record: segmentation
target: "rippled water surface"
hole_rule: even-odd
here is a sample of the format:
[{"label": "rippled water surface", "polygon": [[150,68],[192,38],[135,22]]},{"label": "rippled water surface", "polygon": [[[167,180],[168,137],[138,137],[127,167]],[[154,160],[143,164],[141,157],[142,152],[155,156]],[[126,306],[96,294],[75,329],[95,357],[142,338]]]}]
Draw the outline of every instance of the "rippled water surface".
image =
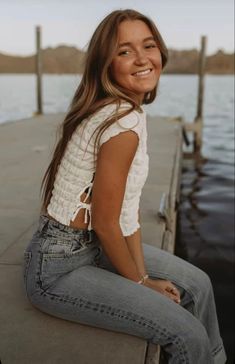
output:
[{"label": "rippled water surface", "polygon": [[[182,189],[177,238],[177,249],[176,253],[207,272],[211,278],[214,289],[221,332],[228,356],[228,364],[234,363],[234,261],[234,82],[232,76],[205,76],[205,92],[203,146],[202,153],[205,159],[199,166],[192,161],[185,159],[183,169]],[[146,106],[146,110],[149,115],[183,116],[187,121],[193,121],[196,111],[197,87],[197,77],[193,75],[166,75],[161,78],[157,99],[152,105]],[[0,75],[0,123],[9,120],[14,120],[32,116],[36,109],[35,80],[35,75]],[[44,113],[65,112],[80,79],[80,76],[66,75],[44,75],[43,80],[43,91]]]},{"label": "rippled water surface", "polygon": [[190,161],[184,161],[179,218],[176,249],[176,254],[182,257],[207,272],[211,279],[213,284],[218,315],[221,333],[225,346],[228,357],[228,363],[234,363],[234,306],[235,302],[234,291],[234,185],[233,166],[229,164],[225,164],[213,159],[209,159],[199,167],[195,168],[195,164]]}]

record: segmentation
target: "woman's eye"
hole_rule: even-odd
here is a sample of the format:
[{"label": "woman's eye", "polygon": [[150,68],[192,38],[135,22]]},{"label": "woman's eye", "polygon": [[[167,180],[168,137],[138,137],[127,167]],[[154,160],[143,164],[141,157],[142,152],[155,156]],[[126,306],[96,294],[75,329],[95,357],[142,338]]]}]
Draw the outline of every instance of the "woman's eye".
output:
[{"label": "woman's eye", "polygon": [[119,52],[119,55],[128,55],[130,51],[129,50],[126,50]]},{"label": "woman's eye", "polygon": [[[127,56],[131,54],[132,53],[134,52],[131,50],[124,50],[122,51],[121,51],[117,54],[120,56]],[[144,46],[146,49],[155,48],[157,47],[156,43],[150,43],[152,44],[147,44]]]},{"label": "woman's eye", "polygon": [[147,47],[145,48],[154,48],[158,46],[155,44],[149,44],[145,46]]}]

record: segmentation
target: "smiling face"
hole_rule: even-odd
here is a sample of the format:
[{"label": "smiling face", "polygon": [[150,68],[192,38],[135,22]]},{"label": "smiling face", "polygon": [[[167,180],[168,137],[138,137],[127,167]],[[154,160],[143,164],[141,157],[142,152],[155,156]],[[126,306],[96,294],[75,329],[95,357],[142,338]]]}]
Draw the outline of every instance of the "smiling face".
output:
[{"label": "smiling face", "polygon": [[111,73],[117,84],[128,90],[132,91],[136,96],[136,101],[141,104],[143,100],[145,93],[149,92],[155,88],[158,82],[162,69],[161,54],[155,39],[148,26],[142,20],[126,20],[121,22],[118,29],[118,49],[111,64]]}]

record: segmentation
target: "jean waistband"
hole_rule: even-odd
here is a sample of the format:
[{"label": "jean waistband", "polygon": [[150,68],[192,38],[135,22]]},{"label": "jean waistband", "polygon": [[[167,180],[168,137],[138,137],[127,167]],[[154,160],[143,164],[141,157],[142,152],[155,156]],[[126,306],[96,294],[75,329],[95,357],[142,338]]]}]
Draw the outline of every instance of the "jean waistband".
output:
[{"label": "jean waistband", "polygon": [[51,234],[55,236],[57,235],[59,236],[63,236],[63,238],[67,238],[69,239],[73,238],[78,239],[84,239],[88,242],[90,242],[94,240],[97,236],[94,230],[82,229],[76,229],[65,225],[57,221],[51,219],[46,215],[42,214],[39,219],[39,223],[38,230],[40,232]]}]

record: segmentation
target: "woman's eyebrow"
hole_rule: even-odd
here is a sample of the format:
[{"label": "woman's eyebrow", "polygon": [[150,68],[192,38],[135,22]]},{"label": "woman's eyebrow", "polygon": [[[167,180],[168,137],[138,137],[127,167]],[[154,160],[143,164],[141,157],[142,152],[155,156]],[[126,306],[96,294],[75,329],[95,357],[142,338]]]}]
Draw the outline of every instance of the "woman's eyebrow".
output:
[{"label": "woman's eyebrow", "polygon": [[[124,46],[130,46],[131,44],[131,42],[123,42],[125,43],[120,43],[119,45],[119,49],[120,48]],[[155,41],[154,37],[153,36],[149,36],[151,37],[148,37],[142,40],[144,41],[141,42],[147,42],[145,41],[151,40]]]}]

